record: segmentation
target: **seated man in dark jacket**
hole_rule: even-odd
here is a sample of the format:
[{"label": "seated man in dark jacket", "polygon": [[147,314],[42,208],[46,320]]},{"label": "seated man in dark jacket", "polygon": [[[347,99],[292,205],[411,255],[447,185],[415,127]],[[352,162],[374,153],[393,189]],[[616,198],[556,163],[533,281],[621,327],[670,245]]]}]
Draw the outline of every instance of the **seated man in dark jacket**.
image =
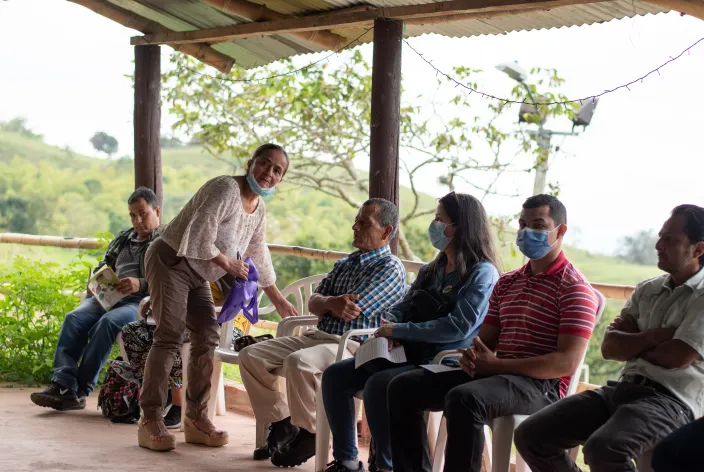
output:
[{"label": "seated man in dark jacket", "polygon": [[155,194],[151,189],[140,187],[128,198],[128,206],[133,228],[120,233],[109,245],[102,261],[95,271],[106,265],[112,269],[120,280],[117,290],[127,295],[106,312],[98,301],[89,294],[77,308],[66,315],[60,333],[54,361],[54,373],[51,383],[44,391],[31,394],[31,399],[35,404],[61,411],[85,408],[85,397],[92,392],[102,366],[108,358],[114,342],[124,325],[136,320],[140,300],[148,294],[144,268],[144,257],[147,247],[156,236],[159,223],[160,208]]}]

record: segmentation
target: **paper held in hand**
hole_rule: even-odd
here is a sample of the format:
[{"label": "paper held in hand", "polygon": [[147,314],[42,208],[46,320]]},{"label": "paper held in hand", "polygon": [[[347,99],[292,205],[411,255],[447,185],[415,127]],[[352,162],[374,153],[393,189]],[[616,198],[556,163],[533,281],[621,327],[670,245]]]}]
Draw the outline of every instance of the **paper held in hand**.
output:
[{"label": "paper held in hand", "polygon": [[89,281],[88,288],[95,298],[100,304],[107,311],[126,296],[115,289],[119,283],[119,279],[111,268],[106,265],[94,274]]},{"label": "paper held in hand", "polygon": [[403,346],[396,347],[389,351],[389,339],[382,337],[370,337],[361,345],[357,349],[355,355],[355,369],[366,363],[375,359],[382,358],[394,363],[405,363],[407,360]]}]

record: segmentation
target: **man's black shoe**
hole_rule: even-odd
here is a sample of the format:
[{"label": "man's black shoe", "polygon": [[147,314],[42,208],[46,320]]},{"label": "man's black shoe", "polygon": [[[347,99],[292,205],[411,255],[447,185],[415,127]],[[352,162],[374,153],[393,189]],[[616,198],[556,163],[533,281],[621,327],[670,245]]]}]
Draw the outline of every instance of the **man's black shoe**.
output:
[{"label": "man's black shoe", "polygon": [[177,406],[172,404],[169,408],[167,413],[164,417],[164,423],[167,429],[176,429],[181,427],[181,419],[182,413],[181,406]]},{"label": "man's black shoe", "polygon": [[30,398],[32,402],[39,406],[51,408],[59,411],[76,410],[84,409],[86,405],[86,401],[85,396],[78,397],[74,391],[63,387],[57,383],[51,382],[47,388],[41,392],[31,393]]},{"label": "man's black shoe", "polygon": [[269,427],[269,434],[267,438],[267,443],[265,446],[255,449],[253,456],[253,460],[266,460],[271,458],[273,454],[290,441],[295,438],[299,430],[296,426],[292,424],[289,417],[276,423],[272,423]]},{"label": "man's black shoe", "polygon": [[339,461],[336,460],[326,465],[325,472],[365,472],[362,462],[358,463],[358,469],[350,469],[344,465]]},{"label": "man's black shoe", "polygon": [[301,428],[296,437],[285,445],[279,450],[273,453],[271,460],[272,464],[279,467],[294,467],[302,464],[315,455],[315,449],[316,435]]}]

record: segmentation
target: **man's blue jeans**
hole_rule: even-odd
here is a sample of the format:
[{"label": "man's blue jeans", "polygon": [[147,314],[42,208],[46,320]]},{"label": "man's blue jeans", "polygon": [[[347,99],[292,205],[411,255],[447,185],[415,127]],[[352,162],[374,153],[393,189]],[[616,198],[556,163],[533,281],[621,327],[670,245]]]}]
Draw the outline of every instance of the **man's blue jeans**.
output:
[{"label": "man's blue jeans", "polygon": [[71,389],[80,395],[87,395],[92,392],[103,364],[107,361],[114,343],[123,326],[136,320],[140,298],[129,295],[106,312],[99,303],[92,297],[85,300],[74,310],[66,315],[60,333],[54,361],[54,374],[52,380],[65,388]]},{"label": "man's blue jeans", "polygon": [[356,421],[354,403],[354,395],[363,389],[363,400],[369,426],[375,446],[377,470],[392,470],[391,451],[389,435],[389,416],[387,402],[387,387],[391,380],[401,373],[416,369],[414,365],[408,364],[390,368],[373,374],[362,367],[355,369],[355,359],[351,358],[333,364],[324,371],[322,379],[322,390],[325,409],[333,438],[333,457],[337,460],[354,460],[358,457],[356,430]]}]

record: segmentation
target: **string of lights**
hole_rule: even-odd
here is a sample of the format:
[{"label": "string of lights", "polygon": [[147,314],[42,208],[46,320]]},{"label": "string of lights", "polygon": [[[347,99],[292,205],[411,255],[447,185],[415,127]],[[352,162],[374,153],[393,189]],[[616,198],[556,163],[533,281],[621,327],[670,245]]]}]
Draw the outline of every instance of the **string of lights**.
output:
[{"label": "string of lights", "polygon": [[[651,75],[656,73],[660,76],[660,69],[680,58],[686,53],[689,54],[690,50],[700,43],[704,41],[704,38],[701,38],[676,56],[672,57],[662,64],[644,75],[633,80],[627,83],[604,91],[600,93],[573,100],[542,102],[537,100],[536,105],[565,105],[575,103],[582,105],[586,102],[593,101],[605,95],[624,88],[630,91],[630,86],[643,82],[643,80]],[[487,93],[481,91],[465,84],[449,74],[444,72],[437,67],[421,53],[410,44],[405,38],[401,37],[401,39],[409,49],[419,56],[423,61],[436,71],[436,75],[443,76],[458,87],[462,87],[471,93],[475,93],[485,98],[499,101],[508,104],[524,104],[525,100],[519,101],[500,97]]]},{"label": "string of lights", "polygon": [[[674,57],[670,56],[668,60],[645,74],[624,84],[582,98],[569,100],[542,102],[538,100],[535,104],[548,106],[574,104],[578,103],[582,105],[586,102],[593,101],[607,94],[623,89],[631,90],[631,86],[641,83],[647,78],[654,74],[660,75],[660,70],[680,58],[685,54],[689,54],[692,49],[704,41],[704,37],[698,40]],[[224,82],[257,82],[268,81],[290,75],[294,75],[323,62],[351,47],[374,28],[370,27],[352,41],[322,58],[297,69],[261,78],[236,79],[209,75],[188,67],[181,68],[199,75]],[[525,100],[520,101],[501,97],[481,91],[462,82],[450,74],[445,72],[436,66],[419,51],[411,45],[409,41],[401,35],[401,41],[414,53],[436,72],[436,76],[442,76],[455,85],[484,98],[491,99],[507,104],[524,104]]]}]

